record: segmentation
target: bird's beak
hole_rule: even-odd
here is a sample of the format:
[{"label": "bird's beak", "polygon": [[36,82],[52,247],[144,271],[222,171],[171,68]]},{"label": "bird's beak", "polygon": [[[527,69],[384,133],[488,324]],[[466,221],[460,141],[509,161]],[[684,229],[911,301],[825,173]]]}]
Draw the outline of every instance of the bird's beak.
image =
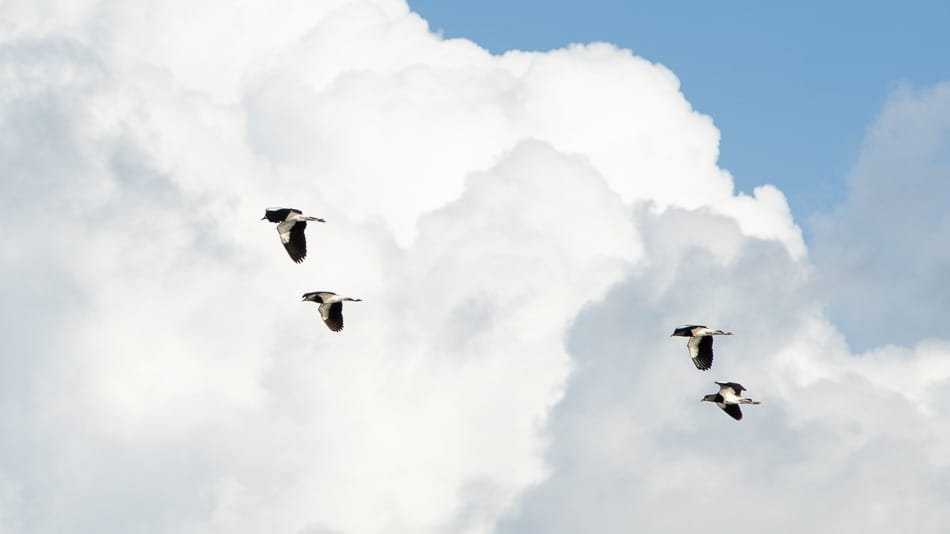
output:
[{"label": "bird's beak", "polygon": [[266,219],[266,215],[265,217],[262,217],[261,219],[262,221]]}]

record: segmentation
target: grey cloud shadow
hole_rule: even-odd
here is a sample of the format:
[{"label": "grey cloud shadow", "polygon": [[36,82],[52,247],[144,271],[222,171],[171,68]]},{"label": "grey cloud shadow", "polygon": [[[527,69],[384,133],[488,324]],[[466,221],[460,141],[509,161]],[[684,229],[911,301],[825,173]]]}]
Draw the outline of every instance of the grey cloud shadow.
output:
[{"label": "grey cloud shadow", "polygon": [[[806,459],[798,429],[789,425],[782,402],[777,398],[769,400],[769,348],[797,329],[789,323],[811,295],[800,270],[780,244],[746,238],[734,259],[722,261],[700,247],[690,247],[675,264],[663,261],[641,267],[611,290],[604,300],[581,309],[566,341],[576,365],[561,401],[552,411],[547,430],[553,443],[545,455],[552,471],[549,479],[529,491],[518,509],[499,524],[498,532],[623,532],[617,525],[645,518],[647,523],[668,512],[630,504],[652,499],[659,466],[722,465],[747,473],[763,473],[765,486],[778,461],[791,465]],[[663,229],[673,226],[683,231],[708,232],[739,233],[732,222],[709,213],[669,210],[655,217],[642,210],[636,216],[650,258],[674,236]],[[674,327],[693,320],[738,332],[736,336],[717,339],[716,360],[711,372],[699,373],[690,362],[683,339],[668,337]],[[699,399],[716,388],[712,380],[732,379],[744,383],[754,398],[764,399],[765,405],[745,407],[746,420],[738,424]],[[696,478],[714,478],[715,468],[695,472]],[[751,452],[737,456],[735,442],[742,442]]]}]

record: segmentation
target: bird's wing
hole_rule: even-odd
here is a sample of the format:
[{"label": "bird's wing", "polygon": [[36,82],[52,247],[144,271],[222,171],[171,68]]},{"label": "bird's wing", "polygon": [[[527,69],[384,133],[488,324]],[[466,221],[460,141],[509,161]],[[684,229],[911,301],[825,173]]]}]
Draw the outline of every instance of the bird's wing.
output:
[{"label": "bird's wing", "polygon": [[694,364],[699,370],[707,370],[711,367],[713,359],[713,352],[712,348],[713,340],[713,336],[699,336],[690,338],[687,345]]},{"label": "bird's wing", "polygon": [[290,233],[292,229],[296,224],[296,221],[284,221],[275,226],[278,232],[282,243],[286,245],[286,244],[290,242]]},{"label": "bird's wing", "polygon": [[730,382],[726,382],[724,383],[717,383],[721,386],[721,390],[727,388],[731,388],[736,396],[741,396],[741,392],[746,390],[741,384]]},{"label": "bird's wing", "polygon": [[[337,302],[327,305],[325,304],[320,307],[323,318],[325,323],[331,331],[337,332],[343,329],[342,302]],[[326,307],[326,313],[324,313],[324,307]]]},{"label": "bird's wing", "polygon": [[731,404],[717,403],[720,408],[737,421],[742,419],[743,415],[738,404]]},{"label": "bird's wing", "polygon": [[305,235],[304,232],[307,225],[305,221],[286,221],[277,225],[277,230],[279,233],[282,243],[293,261],[299,263],[303,261],[307,252]]},{"label": "bird's wing", "polygon": [[703,338],[698,336],[696,337],[691,337],[688,339],[687,346],[691,357],[696,358],[699,354],[699,344]]}]

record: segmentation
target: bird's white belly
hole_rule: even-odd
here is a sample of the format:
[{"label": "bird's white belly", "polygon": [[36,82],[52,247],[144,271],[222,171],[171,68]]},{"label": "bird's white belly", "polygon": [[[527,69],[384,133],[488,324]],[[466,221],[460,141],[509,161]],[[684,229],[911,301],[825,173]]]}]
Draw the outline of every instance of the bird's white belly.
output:
[{"label": "bird's white belly", "polygon": [[722,395],[724,403],[729,404],[739,404],[740,397],[734,394],[729,394],[723,393]]}]

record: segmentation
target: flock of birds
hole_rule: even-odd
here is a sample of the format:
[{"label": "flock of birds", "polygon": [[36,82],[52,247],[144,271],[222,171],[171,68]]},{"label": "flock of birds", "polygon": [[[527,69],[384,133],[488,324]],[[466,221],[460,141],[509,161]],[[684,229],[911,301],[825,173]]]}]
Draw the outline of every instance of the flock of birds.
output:
[{"label": "flock of birds", "polygon": [[[282,243],[293,262],[300,263],[305,259],[307,252],[305,232],[308,222],[325,222],[324,219],[305,215],[299,210],[291,208],[267,208],[262,219],[277,224],[276,228]],[[713,360],[713,336],[733,334],[720,330],[714,330],[701,325],[688,325],[675,329],[671,336],[689,337],[687,345],[692,360],[697,369],[706,371],[711,368]],[[360,302],[361,299],[342,296],[330,291],[314,291],[303,294],[302,301],[310,301],[318,304],[318,310],[325,324],[331,331],[338,332],[342,330],[344,325],[342,311],[344,301]],[[742,392],[746,390],[742,385],[732,382],[715,382],[720,388],[718,393],[706,395],[701,401],[716,403],[719,408],[736,420],[741,420],[743,416],[739,404],[760,404],[759,402],[743,397]]]},{"label": "flock of birds", "polygon": [[[318,217],[306,216],[299,210],[291,208],[267,208],[262,219],[277,224],[277,230],[283,245],[292,260],[296,263],[300,263],[305,259],[307,252],[305,232],[307,221],[326,222]],[[338,332],[342,330],[344,325],[342,310],[343,302],[348,301],[358,302],[362,299],[342,296],[330,291],[314,291],[303,294],[302,301],[310,301],[318,304],[318,310],[325,324],[331,331]]]},{"label": "flock of birds", "polygon": [[[687,347],[693,362],[697,369],[705,371],[711,368],[713,360],[713,336],[720,335],[732,335],[732,333],[721,330],[714,330],[702,325],[687,325],[676,329],[670,336],[677,336],[688,337]],[[743,397],[742,392],[746,390],[742,385],[734,382],[717,382],[720,392],[705,395],[702,401],[714,403],[727,414],[736,420],[741,420],[743,416],[739,404],[760,404],[760,402]]]}]

